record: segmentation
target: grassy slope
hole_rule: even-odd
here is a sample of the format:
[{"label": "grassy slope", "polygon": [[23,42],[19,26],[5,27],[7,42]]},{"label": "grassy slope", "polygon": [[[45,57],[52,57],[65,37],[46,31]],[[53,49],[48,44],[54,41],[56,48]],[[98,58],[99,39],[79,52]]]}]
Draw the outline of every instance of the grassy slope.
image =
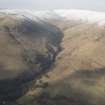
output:
[{"label": "grassy slope", "polygon": [[[63,23],[57,23],[57,26],[61,28],[64,32],[64,36],[63,40],[61,44],[63,49],[57,57],[55,63],[51,69],[49,73],[41,78],[26,95],[18,100],[21,103],[25,103],[26,105],[30,104],[31,105],[104,105],[105,103],[105,67],[105,55],[104,50],[105,52],[105,45],[104,47],[105,41],[105,29],[99,27],[94,24],[93,25],[85,24],[78,24],[71,26],[71,24],[67,27],[65,22]],[[47,87],[43,87],[44,83],[48,83]],[[36,87],[37,84],[39,84],[39,87]],[[27,100],[28,97],[28,102]]]},{"label": "grassy slope", "polygon": [[[55,21],[57,22],[53,21],[50,23],[55,25],[55,26],[60,28],[64,34],[64,37],[61,44],[62,48],[62,50],[59,54],[56,59],[56,61],[49,70],[49,72],[43,75],[40,79],[36,80],[34,80],[28,83],[29,89],[29,90],[26,94],[21,96],[20,98],[16,100],[16,103],[7,103],[7,105],[15,104],[20,105],[104,105],[105,103],[105,57],[105,52],[104,54],[105,48],[105,29],[99,27],[94,24],[92,25],[77,22]],[[6,29],[7,33],[3,32],[0,31],[0,39],[2,39],[0,42],[0,64],[4,65],[5,69],[4,68],[1,71],[3,70],[4,76],[1,76],[1,78],[15,76],[20,73],[21,73],[21,69],[23,70],[27,70],[27,68],[36,68],[36,65],[34,63],[33,56],[37,57],[36,56],[36,53],[43,55],[41,56],[42,60],[40,60],[46,62],[46,59],[43,60],[43,57],[44,56],[45,59],[49,52],[53,50],[47,48],[51,47],[56,52],[56,48],[59,41],[55,43],[55,39],[59,38],[57,37],[52,37],[52,34],[55,35],[61,34],[57,31],[56,33],[56,28],[55,28],[48,24],[40,24],[43,26],[47,26],[43,29],[39,24],[33,25],[35,24],[30,23],[30,21],[21,22],[17,20],[10,22],[11,19],[6,19],[6,21],[3,17],[4,20],[0,26],[4,30],[3,26],[6,25]],[[7,26],[12,27],[14,31],[18,29],[14,29],[14,25],[18,25],[16,24],[19,23],[18,31],[18,35],[17,33],[13,31],[11,34],[15,35],[15,36],[17,40],[13,40],[14,37],[10,37],[10,32],[8,30]],[[47,63],[42,63],[38,62],[40,66],[41,67]],[[22,55],[23,53],[25,57],[25,61],[20,58],[24,56]],[[6,68],[9,72],[8,74],[4,72]],[[25,85],[27,88],[27,84],[25,84],[24,89],[25,91]],[[4,48],[1,46],[5,46]],[[31,64],[29,63],[31,60]],[[35,27],[35,29],[32,28]],[[16,36],[19,35],[18,37]],[[8,53],[7,51],[8,48]]]}]

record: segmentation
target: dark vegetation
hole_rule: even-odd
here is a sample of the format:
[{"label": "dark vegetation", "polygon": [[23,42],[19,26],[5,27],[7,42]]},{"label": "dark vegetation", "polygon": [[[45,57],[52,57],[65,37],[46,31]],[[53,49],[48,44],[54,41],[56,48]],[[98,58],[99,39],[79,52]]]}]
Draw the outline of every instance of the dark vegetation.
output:
[{"label": "dark vegetation", "polygon": [[[9,38],[10,42],[12,39],[15,45],[14,47],[17,47],[18,44],[22,50],[22,52],[20,56],[22,60],[23,63],[28,66],[27,67],[26,70],[18,69],[20,70],[17,70],[22,72],[17,76],[12,78],[12,74],[11,73],[11,78],[8,78],[0,79],[0,100],[1,104],[5,104],[9,102],[10,101],[14,101],[21,96],[25,94],[28,89],[29,85],[28,84],[29,82],[38,78],[43,74],[48,71],[50,66],[52,65],[55,60],[57,54],[60,50],[61,49],[60,44],[62,40],[63,34],[60,30],[60,29],[54,26],[47,23],[43,23],[43,25],[40,23],[38,23],[30,19],[25,18],[17,20],[13,20],[11,15],[6,18],[5,14],[4,16],[4,20],[8,22],[4,23],[1,21],[0,31],[6,33],[6,34],[10,39]],[[1,67],[1,69],[5,75],[8,75],[9,69],[5,70],[5,67]],[[44,87],[46,87],[47,83],[46,83]],[[10,44],[8,41],[7,44]],[[13,72],[15,72],[15,67],[14,70]],[[9,18],[10,20],[6,19]],[[17,60],[17,59],[18,58],[14,59]],[[12,22],[12,26],[11,24]],[[11,50],[10,52],[12,52]],[[3,65],[5,65],[4,63]]]}]

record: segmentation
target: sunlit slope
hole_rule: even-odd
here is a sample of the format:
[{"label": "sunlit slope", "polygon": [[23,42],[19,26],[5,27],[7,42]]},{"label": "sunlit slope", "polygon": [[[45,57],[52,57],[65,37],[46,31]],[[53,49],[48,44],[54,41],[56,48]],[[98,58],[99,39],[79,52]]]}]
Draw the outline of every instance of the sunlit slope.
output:
[{"label": "sunlit slope", "polygon": [[[105,45],[105,29],[103,28],[101,28],[95,25],[80,24],[70,28],[70,27],[65,29],[63,32],[64,32],[64,38],[61,45],[62,45],[63,49],[56,59],[56,62],[50,73],[48,74],[49,78],[47,80],[44,76],[42,79],[44,81],[48,81],[49,85],[48,88],[42,90],[42,94],[45,94],[49,96],[50,97],[49,99],[53,104],[58,103],[60,103],[62,105],[88,105],[104,105],[105,103],[105,84],[104,86],[105,80]],[[47,102],[48,102],[47,98],[46,101]]]},{"label": "sunlit slope", "polygon": [[[56,26],[61,28],[64,34],[64,36],[63,40],[61,44],[63,50],[59,53],[53,66],[48,73],[41,78],[26,95],[19,99],[19,103],[31,103],[32,105],[36,104],[39,105],[43,105],[43,101],[45,104],[52,105],[58,104],[63,105],[104,105],[105,103],[105,84],[104,86],[105,80],[105,52],[105,45],[104,47],[105,41],[105,29],[96,25],[97,24],[78,24],[78,22],[73,24],[73,22],[70,24],[69,22],[69,27],[67,27],[68,21],[67,22],[56,24]],[[46,84],[46,87],[43,86]],[[26,100],[29,99],[28,101]]]}]

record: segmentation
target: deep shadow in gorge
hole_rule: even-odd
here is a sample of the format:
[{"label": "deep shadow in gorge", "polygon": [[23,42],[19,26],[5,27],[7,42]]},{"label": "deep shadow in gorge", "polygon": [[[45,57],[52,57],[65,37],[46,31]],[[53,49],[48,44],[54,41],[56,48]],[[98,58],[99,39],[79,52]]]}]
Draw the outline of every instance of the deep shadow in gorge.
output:
[{"label": "deep shadow in gorge", "polygon": [[[44,36],[45,37],[51,39],[48,41],[52,41],[46,45],[48,50],[47,55],[48,56],[43,55],[43,51],[42,54],[38,53],[35,52],[35,58],[34,57],[34,54],[32,54],[31,58],[30,57],[31,56],[25,56],[25,59],[23,55],[23,59],[27,62],[27,66],[28,65],[30,70],[27,70],[29,71],[23,73],[17,77],[16,78],[0,80],[0,104],[2,104],[2,102],[12,102],[16,100],[18,98],[24,95],[28,90],[28,83],[33,80],[37,80],[37,78],[38,78],[45,73],[49,71],[51,66],[55,61],[57,55],[62,48],[61,49],[60,43],[62,42],[63,34],[60,29],[55,26],[51,25],[52,24],[47,24],[48,29],[44,29],[46,34],[47,30],[49,34],[49,36],[45,35]],[[36,68],[35,68],[32,66],[30,66],[35,64],[33,63],[40,65]],[[6,73],[6,70],[2,67],[1,66],[1,71],[4,70],[5,70]],[[33,58],[34,58],[34,59],[34,61],[30,60],[32,57]],[[37,34],[40,33],[40,28],[39,31],[37,30],[38,31]],[[57,50],[55,52],[55,49],[53,48],[54,46]],[[42,36],[40,36],[38,37],[43,37],[43,34],[42,32]],[[29,27],[31,26],[32,28],[31,23]],[[28,57],[28,62],[27,60]],[[45,26],[46,28],[46,25]],[[50,43],[50,46],[49,44]]]}]

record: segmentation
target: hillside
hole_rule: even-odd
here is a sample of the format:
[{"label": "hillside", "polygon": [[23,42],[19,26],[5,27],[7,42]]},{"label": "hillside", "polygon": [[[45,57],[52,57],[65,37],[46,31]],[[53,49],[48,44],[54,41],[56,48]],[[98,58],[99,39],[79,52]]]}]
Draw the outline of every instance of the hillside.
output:
[{"label": "hillside", "polygon": [[[0,64],[1,68],[0,73],[0,94],[1,104],[6,105],[66,105],[105,105],[105,55],[104,50],[105,52],[105,32],[104,23],[105,19],[104,18],[105,14],[97,12],[90,11],[70,10],[55,10],[53,11],[22,12],[18,11],[1,11],[0,20],[0,41]],[[78,13],[78,16],[74,15]],[[71,18],[74,16],[76,18]]]},{"label": "hillside", "polygon": [[[10,100],[13,98],[21,96],[21,94],[23,94],[25,90],[23,85],[24,85],[28,82],[36,78],[41,74],[47,71],[47,70],[54,61],[57,53],[59,52],[60,48],[60,43],[62,39],[62,32],[57,28],[47,23],[39,23],[21,15],[9,14],[4,13],[0,13],[0,69],[0,100],[5,99]],[[44,27],[45,25],[45,29]],[[22,90],[23,88],[23,92]]]}]

